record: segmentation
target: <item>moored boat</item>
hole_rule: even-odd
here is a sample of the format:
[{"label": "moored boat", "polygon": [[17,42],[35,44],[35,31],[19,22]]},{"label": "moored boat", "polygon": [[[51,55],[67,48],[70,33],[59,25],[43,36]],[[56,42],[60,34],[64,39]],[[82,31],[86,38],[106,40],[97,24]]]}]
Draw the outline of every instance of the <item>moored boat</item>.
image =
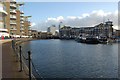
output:
[{"label": "moored boat", "polygon": [[100,36],[98,39],[99,41],[99,43],[103,44],[107,44],[108,42],[108,41],[107,37]]},{"label": "moored boat", "polygon": [[97,38],[93,37],[89,37],[87,38],[86,39],[86,43],[89,44],[98,44],[99,42],[99,40]]},{"label": "moored boat", "polygon": [[87,36],[85,37],[79,37],[76,41],[81,43],[92,44],[98,44],[99,42],[97,38],[93,36]]}]

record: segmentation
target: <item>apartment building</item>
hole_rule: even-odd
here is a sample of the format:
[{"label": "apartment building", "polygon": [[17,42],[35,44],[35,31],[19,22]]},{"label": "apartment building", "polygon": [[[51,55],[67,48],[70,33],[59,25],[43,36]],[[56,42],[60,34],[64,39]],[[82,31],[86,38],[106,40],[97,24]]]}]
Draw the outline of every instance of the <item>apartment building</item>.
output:
[{"label": "apartment building", "polygon": [[[25,27],[31,26],[30,25],[30,21],[26,21],[25,19],[24,12],[20,10],[20,7],[24,5],[24,3],[17,2],[14,0],[10,1],[5,2],[6,6],[6,10],[8,14],[6,17],[6,21],[7,19],[6,23],[8,31],[10,35],[10,36],[17,37],[28,36],[28,32],[29,32],[28,28]],[[28,22],[28,24],[25,23]]]},{"label": "apartment building", "polygon": [[17,35],[17,29],[16,18],[17,20],[16,15],[16,10],[17,6],[16,3],[17,5],[16,1],[10,1],[12,2],[7,1],[6,3],[5,1],[6,6],[6,10],[8,14],[6,17],[6,24],[8,31],[10,35]]},{"label": "apartment building", "polygon": [[30,23],[29,18],[32,16],[24,16],[24,22],[23,27],[24,25],[23,30],[24,30],[23,33],[24,36],[29,36],[29,30],[31,25],[31,21]]},{"label": "apartment building", "polygon": [[19,38],[21,35],[21,30],[20,32],[21,26],[21,19],[20,21],[21,17],[21,12],[19,8],[19,7],[23,5],[22,3],[17,3],[16,6],[17,4],[16,13],[16,26],[17,24],[16,29],[17,29],[16,32],[18,33],[16,33]]},{"label": "apartment building", "polygon": [[24,12],[22,11],[20,11],[20,19],[19,17],[20,21],[20,34],[22,37],[25,33],[24,32]]},{"label": "apartment building", "polygon": [[59,29],[59,37],[62,39],[68,39],[72,36],[70,35],[71,33],[71,29],[72,29],[69,25],[65,25]]},{"label": "apartment building", "polygon": [[104,36],[109,38],[113,37],[113,29],[112,25],[113,27],[113,22],[111,21],[106,21],[105,23],[101,23],[97,25],[96,25],[93,27],[87,27],[73,28],[69,26],[66,26],[66,25],[59,29],[59,37],[62,39],[68,39],[75,38],[81,35],[85,35],[100,36]]},{"label": "apartment building", "polygon": [[7,15],[5,4],[2,2],[0,2],[0,29],[6,29],[5,20],[6,22],[5,18]]},{"label": "apartment building", "polygon": [[7,16],[6,7],[4,3],[5,2],[0,1],[0,37],[4,36],[5,37],[9,37],[8,30],[6,29],[6,25],[5,24],[6,20],[5,17]]}]

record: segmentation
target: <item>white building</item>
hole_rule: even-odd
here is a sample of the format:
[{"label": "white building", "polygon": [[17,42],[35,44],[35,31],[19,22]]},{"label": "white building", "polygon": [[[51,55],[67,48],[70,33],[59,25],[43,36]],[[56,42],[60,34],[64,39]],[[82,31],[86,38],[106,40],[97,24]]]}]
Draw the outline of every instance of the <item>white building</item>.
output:
[{"label": "white building", "polygon": [[9,37],[8,31],[6,27],[5,23],[6,19],[5,21],[5,16],[7,16],[6,7],[4,3],[5,2],[0,1],[0,37],[4,36],[5,37]]},{"label": "white building", "polygon": [[0,2],[0,30],[1,28],[4,29],[6,28],[5,21],[5,16],[7,15],[6,8],[3,2]]},{"label": "white building", "polygon": [[52,27],[48,27],[47,32],[49,32],[53,34],[51,35],[56,35],[56,26],[54,25],[50,26]]}]

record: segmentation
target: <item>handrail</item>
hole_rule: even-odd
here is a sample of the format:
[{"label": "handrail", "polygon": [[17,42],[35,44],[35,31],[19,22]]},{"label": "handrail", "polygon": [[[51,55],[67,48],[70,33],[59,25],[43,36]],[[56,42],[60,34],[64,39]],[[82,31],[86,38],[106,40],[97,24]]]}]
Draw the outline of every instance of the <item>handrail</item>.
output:
[{"label": "handrail", "polygon": [[[19,61],[20,63],[20,68],[19,72],[24,71],[24,72],[28,77],[29,75],[29,80],[31,80],[33,78],[38,78],[36,77],[32,74],[31,75],[32,70],[31,69],[33,68],[35,73],[36,73],[39,78],[44,79],[39,73],[34,64],[31,57],[30,56],[31,52],[29,50],[28,53],[29,54],[27,58],[24,54],[26,53],[24,52],[23,52],[22,48],[23,47],[18,44],[20,42],[16,40],[12,40],[12,47],[16,56],[16,61]],[[29,63],[29,67],[27,66],[25,61],[29,62],[28,65]],[[26,71],[27,69],[29,72],[29,73]]]}]

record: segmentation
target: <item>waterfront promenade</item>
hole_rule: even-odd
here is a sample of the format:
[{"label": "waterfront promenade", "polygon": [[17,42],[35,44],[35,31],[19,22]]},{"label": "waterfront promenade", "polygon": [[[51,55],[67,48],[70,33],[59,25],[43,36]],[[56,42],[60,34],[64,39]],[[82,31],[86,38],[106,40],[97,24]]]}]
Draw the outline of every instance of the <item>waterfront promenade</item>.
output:
[{"label": "waterfront promenade", "polygon": [[22,80],[20,79],[24,80],[28,80],[28,75],[27,75],[23,72],[25,71],[19,72],[19,62],[16,61],[16,57],[11,45],[11,40],[0,40],[0,45],[2,49],[0,50],[2,50],[0,54],[1,55],[3,56],[0,58],[1,59],[0,62],[1,60],[0,65],[3,65],[1,66],[0,67],[1,68],[3,69],[0,69],[0,73],[2,71],[1,75],[2,74],[2,76],[1,76],[0,77],[2,77],[2,79],[3,80],[7,80],[5,79],[10,80],[8,79],[13,80]]}]

